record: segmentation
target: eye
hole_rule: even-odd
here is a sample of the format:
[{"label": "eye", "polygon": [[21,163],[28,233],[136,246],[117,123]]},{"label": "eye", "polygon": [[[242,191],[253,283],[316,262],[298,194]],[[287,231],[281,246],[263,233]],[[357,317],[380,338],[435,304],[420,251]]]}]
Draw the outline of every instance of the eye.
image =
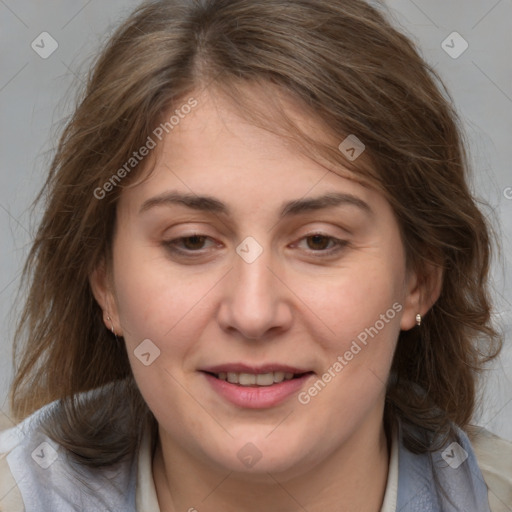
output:
[{"label": "eye", "polygon": [[164,244],[167,248],[173,252],[186,253],[191,253],[195,252],[197,253],[205,248],[204,245],[206,241],[211,240],[207,235],[194,234],[192,235],[181,237],[164,242]]},{"label": "eye", "polygon": [[[212,239],[206,235],[196,234],[180,237],[163,242],[164,247],[173,253],[192,257],[204,255],[209,250],[219,245]],[[348,245],[348,242],[322,233],[313,233],[304,237],[295,245],[300,247],[301,243],[306,242],[307,247],[304,249],[315,257],[330,256],[340,252],[344,247]],[[210,244],[205,246],[209,240]]]},{"label": "eye", "polygon": [[340,252],[349,242],[331,236],[320,233],[316,233],[305,236],[299,242],[306,241],[307,248],[306,250],[311,253],[322,253],[320,254],[314,254],[314,256],[320,256],[331,255]]}]

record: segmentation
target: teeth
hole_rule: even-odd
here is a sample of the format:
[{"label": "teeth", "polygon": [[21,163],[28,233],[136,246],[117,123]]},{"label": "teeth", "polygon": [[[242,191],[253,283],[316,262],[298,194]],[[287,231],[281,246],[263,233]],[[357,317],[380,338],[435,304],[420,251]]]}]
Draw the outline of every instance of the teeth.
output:
[{"label": "teeth", "polygon": [[[273,373],[268,373],[264,374],[259,374],[255,376],[255,382],[257,385],[264,386],[272,385],[274,382],[274,378]],[[240,378],[240,384],[245,384]]]},{"label": "teeth", "polygon": [[256,375],[252,374],[242,373],[238,375],[238,383],[243,386],[248,386],[255,385],[256,383]]},{"label": "teeth", "polygon": [[237,383],[239,382],[239,378],[238,374],[230,372],[228,372],[227,375],[227,381],[231,383]]},{"label": "teeth", "polygon": [[236,373],[234,372],[220,372],[217,376],[220,380],[224,380],[230,383],[237,384],[243,386],[269,386],[275,383],[279,383],[285,380],[291,380],[295,374],[288,372],[278,372],[271,372],[263,374]]},{"label": "teeth", "polygon": [[289,376],[286,380],[291,380],[289,379],[293,378],[293,373],[286,374],[283,372],[273,372],[273,382],[281,382],[284,380],[285,380],[286,375],[290,375]]}]

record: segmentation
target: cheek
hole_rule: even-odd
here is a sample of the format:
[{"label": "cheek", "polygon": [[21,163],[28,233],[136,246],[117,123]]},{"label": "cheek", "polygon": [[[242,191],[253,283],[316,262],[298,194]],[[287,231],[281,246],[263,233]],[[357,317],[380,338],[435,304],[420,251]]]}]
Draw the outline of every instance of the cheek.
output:
[{"label": "cheek", "polygon": [[[200,322],[196,322],[197,316],[197,304],[208,289],[208,284],[205,279],[192,283],[170,270],[169,262],[163,257],[147,257],[147,253],[141,249],[135,249],[115,262],[115,276],[116,300],[119,318],[133,374],[138,387],[150,409],[156,412],[167,411],[171,403],[173,408],[183,400],[183,391],[179,385],[182,366],[193,346],[192,340],[197,339],[196,331],[201,329]],[[189,424],[193,422],[193,418],[188,418]]]},{"label": "cheek", "polygon": [[[317,324],[321,326],[321,331],[341,349],[348,340],[355,339],[358,335],[378,322],[379,330],[389,331],[388,326],[392,325],[397,333],[400,319],[399,313],[404,299],[401,273],[395,273],[388,269],[380,262],[368,262],[364,265],[349,267],[330,279],[326,278],[320,281],[304,282],[302,294],[307,297],[307,301],[311,306],[312,313],[317,317]],[[382,321],[385,321],[386,329],[382,329]],[[380,319],[383,314],[384,320]]]},{"label": "cheek", "polygon": [[117,310],[127,348],[133,349],[145,339],[149,339],[159,346],[164,332],[172,329],[173,321],[175,317],[180,315],[186,304],[177,300],[180,296],[179,281],[170,286],[161,260],[150,261],[146,255],[143,247],[137,247],[135,243],[127,250],[123,250],[126,245],[122,237],[117,241],[116,250],[116,257],[114,261],[114,276]]},{"label": "cheek", "polygon": [[401,312],[403,308],[399,278],[394,279],[392,272],[384,272],[385,268],[379,264],[365,266],[364,270],[354,269],[312,296],[311,303],[315,305],[314,313],[318,330],[313,334],[316,346],[322,348],[322,374],[298,396],[299,403],[307,407],[315,408],[317,421],[324,417],[325,422],[338,425],[341,433],[352,430],[359,421],[382,402],[396,344],[400,329]]},{"label": "cheek", "polygon": [[193,348],[190,340],[198,339],[197,335],[203,327],[210,310],[208,297],[220,276],[204,273],[189,273],[186,277],[163,256],[155,256],[155,252],[141,248],[128,251],[115,263],[116,302],[120,322],[128,349],[132,353],[143,340],[150,339],[161,351],[161,356],[167,356],[171,343],[173,359],[178,361],[186,351]]}]

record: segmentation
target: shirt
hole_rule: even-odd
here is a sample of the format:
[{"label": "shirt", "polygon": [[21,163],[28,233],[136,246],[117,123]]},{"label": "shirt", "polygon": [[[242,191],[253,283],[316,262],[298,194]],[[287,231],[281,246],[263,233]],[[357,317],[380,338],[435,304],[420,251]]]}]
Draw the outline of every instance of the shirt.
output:
[{"label": "shirt", "polygon": [[[99,477],[90,471],[83,480],[68,477],[76,472],[66,456],[60,456],[61,448],[38,430],[37,425],[45,406],[16,427],[0,432],[0,512],[58,512],[78,509],[66,505],[68,499],[74,499],[73,503],[80,503],[80,510],[94,511],[143,512],[165,512],[160,510],[152,474],[152,464],[151,441],[149,429],[145,430],[139,452],[115,470],[100,470],[103,474]],[[512,512],[512,443],[496,436],[481,427],[470,427],[467,432],[488,490],[489,509],[493,512]],[[382,506],[379,512],[396,512],[399,480],[399,439],[396,429],[392,437],[387,483]],[[50,480],[40,478],[41,488],[31,489],[24,480],[25,475],[33,469]],[[46,499],[43,494],[50,487],[62,490],[63,497],[53,495],[51,508],[41,508],[41,500]],[[112,502],[108,498],[98,500],[89,489],[95,487],[106,493],[105,476],[111,486]],[[52,470],[60,465],[60,470]]]}]

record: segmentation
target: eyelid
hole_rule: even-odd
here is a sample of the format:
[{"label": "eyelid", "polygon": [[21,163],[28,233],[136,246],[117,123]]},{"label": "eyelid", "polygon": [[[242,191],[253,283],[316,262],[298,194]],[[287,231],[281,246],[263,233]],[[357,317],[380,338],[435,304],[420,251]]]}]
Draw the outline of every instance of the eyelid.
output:
[{"label": "eyelid", "polygon": [[348,240],[341,239],[332,235],[318,231],[314,231],[300,237],[293,245],[296,245],[306,239],[310,237],[317,236],[321,236],[326,238],[333,242],[334,246],[329,249],[325,250],[321,250],[305,249],[307,253],[312,255],[315,257],[324,257],[333,256],[337,254],[342,250],[349,244]]},{"label": "eyelid", "polygon": [[[196,257],[200,257],[208,254],[212,246],[218,245],[213,238],[205,234],[197,232],[183,235],[169,240],[164,240],[163,245],[172,253],[192,258]],[[295,242],[291,246],[297,246],[300,242],[304,241],[308,238],[315,236],[320,236],[326,238],[335,245],[329,249],[325,250],[303,249],[306,253],[316,258],[326,258],[334,256],[343,250],[349,243],[348,241],[317,230],[303,235]],[[209,248],[203,249],[193,250],[178,248],[178,244],[185,239],[194,237],[202,238],[214,242]]]},{"label": "eyelid", "polygon": [[181,236],[166,240],[163,241],[163,245],[173,252],[178,253],[189,255],[201,255],[205,253],[205,249],[193,250],[189,250],[185,249],[177,248],[178,243],[185,239],[195,237],[204,238],[213,242],[211,245],[212,246],[220,245],[210,236],[205,234],[195,232],[195,233],[181,235]]}]

